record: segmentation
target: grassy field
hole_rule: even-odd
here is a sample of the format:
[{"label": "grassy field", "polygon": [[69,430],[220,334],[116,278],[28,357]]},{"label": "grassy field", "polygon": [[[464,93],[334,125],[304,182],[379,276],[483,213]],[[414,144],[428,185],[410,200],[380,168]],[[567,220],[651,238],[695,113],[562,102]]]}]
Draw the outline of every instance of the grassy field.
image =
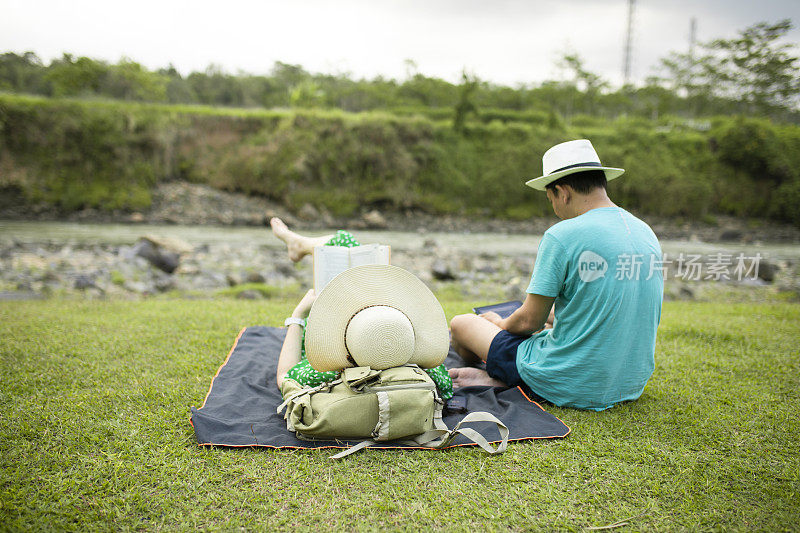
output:
[{"label": "grassy field", "polygon": [[[627,520],[632,530],[796,530],[800,527],[800,459],[798,455],[800,396],[800,305],[787,303],[753,305],[666,302],[659,334],[656,371],[641,400],[600,413],[546,407],[574,430],[566,439],[513,443],[504,455],[489,458],[477,449],[457,449],[441,452],[368,450],[336,464],[329,460],[330,451],[278,451],[198,448],[189,421],[189,407],[201,405],[210,381],[242,325],[279,325],[293,305],[286,301],[246,302],[230,300],[156,300],[137,302],[47,301],[0,303],[1,372],[0,399],[0,530],[194,530],[198,529],[405,530],[582,530]],[[447,316],[467,311],[473,302],[445,301]]]}]

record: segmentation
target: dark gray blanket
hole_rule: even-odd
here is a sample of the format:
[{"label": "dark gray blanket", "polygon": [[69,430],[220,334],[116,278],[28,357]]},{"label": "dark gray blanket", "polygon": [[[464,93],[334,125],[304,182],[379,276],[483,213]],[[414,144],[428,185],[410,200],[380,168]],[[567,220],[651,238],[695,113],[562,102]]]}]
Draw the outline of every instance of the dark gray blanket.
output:
[{"label": "dark gray blanket", "polygon": [[[306,441],[295,438],[294,433],[287,431],[283,415],[275,412],[282,399],[275,380],[278,358],[286,328],[260,327],[245,328],[238,337],[227,359],[214,377],[203,406],[191,409],[191,420],[199,444],[205,446],[256,446],[282,448],[345,447],[355,442],[341,441]],[[565,424],[532,401],[518,388],[466,387],[456,390],[455,396],[465,398],[468,411],[488,411],[505,423],[510,431],[510,440],[565,437],[570,430]],[[470,426],[480,431],[490,440],[500,440],[496,425],[488,423],[477,423]],[[444,421],[451,429],[464,417],[465,413],[446,414]],[[452,349],[446,362],[447,367],[462,366],[460,358]],[[472,445],[460,434],[453,442],[452,446]],[[375,448],[399,448],[408,446],[392,443],[386,443]]]}]

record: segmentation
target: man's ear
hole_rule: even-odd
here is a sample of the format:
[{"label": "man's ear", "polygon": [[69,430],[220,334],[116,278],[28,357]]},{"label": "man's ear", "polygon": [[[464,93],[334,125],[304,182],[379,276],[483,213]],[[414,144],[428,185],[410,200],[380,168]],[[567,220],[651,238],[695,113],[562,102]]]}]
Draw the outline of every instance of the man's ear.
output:
[{"label": "man's ear", "polygon": [[571,196],[571,192],[572,192],[570,187],[563,185],[559,184],[554,187],[558,190],[558,197],[564,200],[564,204],[569,203]]}]

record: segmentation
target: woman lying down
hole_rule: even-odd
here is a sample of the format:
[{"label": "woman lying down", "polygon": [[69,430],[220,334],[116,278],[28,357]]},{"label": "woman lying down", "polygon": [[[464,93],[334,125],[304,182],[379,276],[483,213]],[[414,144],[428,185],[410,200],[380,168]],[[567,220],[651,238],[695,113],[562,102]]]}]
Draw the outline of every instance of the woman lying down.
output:
[{"label": "woman lying down", "polygon": [[[368,366],[378,370],[410,363],[419,365],[436,384],[441,398],[447,400],[453,396],[453,382],[443,363],[449,349],[449,335],[446,317],[434,295],[419,279],[401,268],[387,265],[367,265],[346,271],[335,278],[317,295],[309,289],[286,322],[288,330],[280,355],[276,379],[284,397],[306,386],[313,387],[335,379],[345,367]],[[280,219],[274,218],[271,223],[274,234],[286,243],[290,258],[295,262],[310,254],[315,246],[324,245],[354,247],[360,243],[347,231],[321,237],[306,237],[290,231]],[[313,304],[315,313],[308,317]]]}]

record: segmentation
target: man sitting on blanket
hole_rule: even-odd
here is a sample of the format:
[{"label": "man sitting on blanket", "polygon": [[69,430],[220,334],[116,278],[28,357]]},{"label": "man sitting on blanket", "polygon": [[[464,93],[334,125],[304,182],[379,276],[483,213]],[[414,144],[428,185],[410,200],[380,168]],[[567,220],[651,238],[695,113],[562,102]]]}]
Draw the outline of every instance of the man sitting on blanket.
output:
[{"label": "man sitting on blanket", "polygon": [[[449,369],[455,387],[471,385],[527,386],[537,395],[557,405],[598,411],[640,396],[653,371],[656,331],[660,318],[663,287],[660,244],[648,225],[612,202],[606,192],[606,182],[623,174],[623,169],[603,167],[589,140],[576,140],[554,146],[543,155],[544,175],[526,183],[529,187],[545,191],[556,215],[563,220],[547,230],[540,241],[534,272],[523,305],[504,320],[494,313],[455,316],[450,323],[455,350],[468,362],[486,361],[486,371],[471,367]],[[553,307],[556,322],[552,329],[542,329]]]}]

